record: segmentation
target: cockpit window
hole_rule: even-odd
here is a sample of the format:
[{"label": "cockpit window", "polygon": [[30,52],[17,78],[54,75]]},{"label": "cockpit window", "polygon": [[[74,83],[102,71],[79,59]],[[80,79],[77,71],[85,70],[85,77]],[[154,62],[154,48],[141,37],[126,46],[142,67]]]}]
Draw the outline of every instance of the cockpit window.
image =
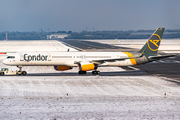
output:
[{"label": "cockpit window", "polygon": [[14,58],[16,57],[14,56],[9,56],[7,58],[15,59]]}]

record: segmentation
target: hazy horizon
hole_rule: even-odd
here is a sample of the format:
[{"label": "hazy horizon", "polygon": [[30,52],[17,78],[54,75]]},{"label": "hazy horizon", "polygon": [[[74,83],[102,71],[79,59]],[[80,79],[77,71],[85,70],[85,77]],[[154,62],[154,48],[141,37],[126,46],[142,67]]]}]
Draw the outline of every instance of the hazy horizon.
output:
[{"label": "hazy horizon", "polygon": [[79,32],[85,30],[90,31],[94,31],[98,30],[100,31],[105,30],[109,30],[111,31],[116,30],[120,30],[124,31],[129,30],[154,30],[159,27],[164,27],[167,29],[180,29],[180,15],[179,13],[180,9],[179,5],[180,1],[176,0],[169,1],[167,0],[153,0],[149,1],[139,0],[133,1],[135,0],[112,0],[114,1],[106,0],[86,0],[88,1],[80,0],[44,0],[2,0],[0,6],[0,32],[5,31],[21,31],[19,32],[28,31],[41,31],[39,30],[48,31],[58,31],[62,30]]}]

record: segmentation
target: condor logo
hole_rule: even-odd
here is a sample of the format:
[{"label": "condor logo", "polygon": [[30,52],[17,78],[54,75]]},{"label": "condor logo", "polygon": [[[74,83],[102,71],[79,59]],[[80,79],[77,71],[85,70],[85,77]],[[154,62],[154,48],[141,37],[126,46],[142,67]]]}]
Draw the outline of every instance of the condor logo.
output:
[{"label": "condor logo", "polygon": [[160,35],[154,34],[153,35],[150,39],[149,39],[147,43],[149,48],[153,51],[157,51],[159,47],[161,39],[159,36]]},{"label": "condor logo", "polygon": [[47,61],[47,57],[49,56],[43,55],[39,55],[41,54],[37,55],[32,55],[24,54],[24,60],[29,62],[30,61]]}]

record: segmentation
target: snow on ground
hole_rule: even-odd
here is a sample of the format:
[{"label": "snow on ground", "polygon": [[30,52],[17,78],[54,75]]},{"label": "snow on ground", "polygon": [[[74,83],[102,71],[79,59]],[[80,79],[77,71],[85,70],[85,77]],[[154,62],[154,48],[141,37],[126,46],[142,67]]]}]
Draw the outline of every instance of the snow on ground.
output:
[{"label": "snow on ground", "polygon": [[[128,120],[135,119],[173,119],[177,120],[180,119],[180,92],[179,85],[173,82],[170,82],[169,78],[154,76],[143,75],[135,76],[93,76],[79,75],[69,76],[65,75],[57,76],[0,76],[0,120],[13,119],[52,119],[91,119],[124,119]],[[29,51],[33,50],[50,51],[66,51],[68,47],[56,41],[30,41],[30,43],[25,41],[0,41],[0,51],[4,50],[8,50],[12,52],[17,51]],[[59,71],[55,71],[52,66],[41,66],[29,67],[27,66],[22,68],[29,73],[64,73]],[[125,71],[118,67],[112,67],[106,68],[98,68],[103,72]],[[16,66],[7,66],[2,64],[3,57],[0,61],[0,67],[7,67],[11,70],[17,70]],[[74,69],[63,72],[77,73],[79,68],[73,68]]]},{"label": "snow on ground", "polygon": [[[168,82],[156,77],[148,76],[134,77],[136,76],[122,76],[111,77],[97,76],[34,76],[4,76],[0,78],[0,113],[1,119],[69,119],[137,119],[180,119],[180,93],[179,86],[174,83]],[[167,93],[166,98],[164,97],[164,93]]]},{"label": "snow on ground", "polygon": [[66,46],[60,42],[56,40],[30,40],[28,41],[0,41],[0,52],[10,52],[27,51],[68,51],[66,50],[70,49],[70,51],[78,51],[73,48],[69,48],[71,47]]}]

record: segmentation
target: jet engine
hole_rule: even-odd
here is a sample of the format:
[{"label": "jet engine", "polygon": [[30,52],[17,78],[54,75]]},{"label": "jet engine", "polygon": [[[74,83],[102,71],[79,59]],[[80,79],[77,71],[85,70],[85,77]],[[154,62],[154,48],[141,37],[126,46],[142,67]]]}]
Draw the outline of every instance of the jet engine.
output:
[{"label": "jet engine", "polygon": [[79,70],[82,71],[87,71],[97,69],[97,65],[96,65],[92,63],[86,62],[82,62],[78,64]]},{"label": "jet engine", "polygon": [[54,66],[54,69],[58,71],[62,71],[72,69],[72,67],[68,66]]}]

